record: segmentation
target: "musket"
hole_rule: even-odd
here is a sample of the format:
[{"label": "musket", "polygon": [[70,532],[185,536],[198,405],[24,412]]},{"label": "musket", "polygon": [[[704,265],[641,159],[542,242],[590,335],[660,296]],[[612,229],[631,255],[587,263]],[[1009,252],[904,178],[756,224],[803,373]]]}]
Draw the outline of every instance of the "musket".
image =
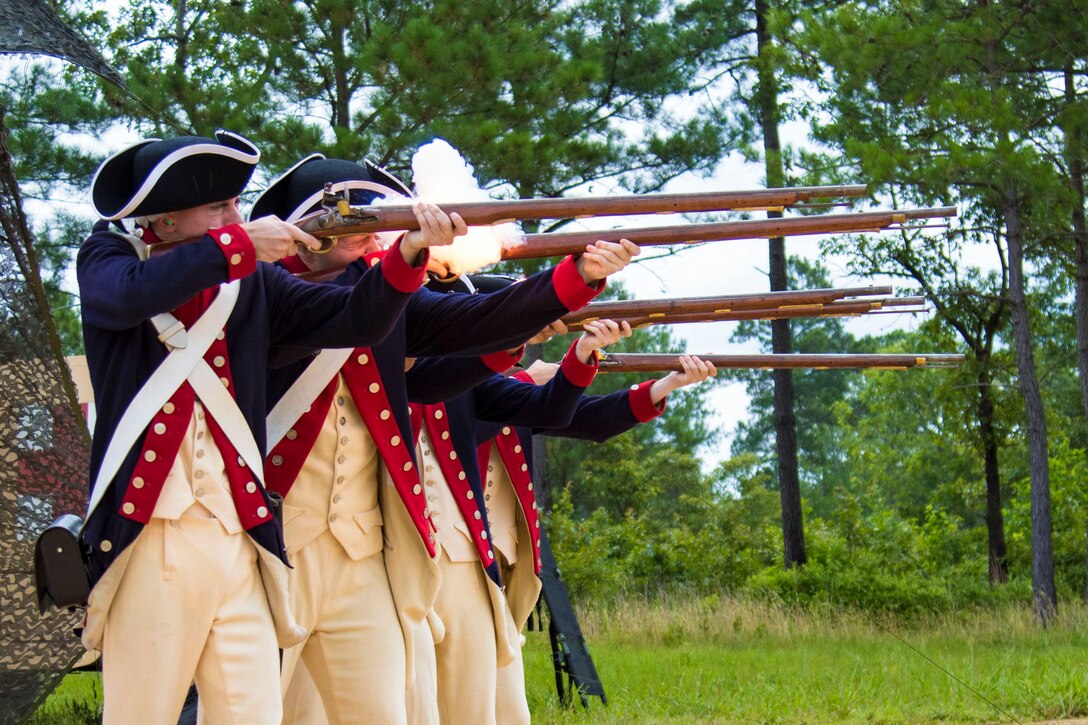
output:
[{"label": "musket", "polygon": [[[775,307],[734,311],[713,311],[682,313],[627,315],[620,315],[607,317],[618,322],[625,321],[634,329],[653,325],[664,325],[730,321],[845,317],[853,317],[881,313],[912,313],[924,311],[926,299],[922,297],[890,297],[872,300],[841,300],[822,304]],[[568,329],[573,332],[582,330],[590,319],[569,323]]]},{"label": "musket", "polygon": [[852,297],[883,296],[894,294],[893,286],[822,288],[700,297],[637,300],[614,300],[591,303],[563,318],[568,325],[586,320],[600,318],[616,318],[629,316],[712,312],[717,311],[725,312],[787,306],[823,304]]},{"label": "musket", "polygon": [[[711,363],[718,369],[905,369],[921,367],[953,368],[962,363],[966,357],[961,354],[808,354],[796,353],[792,354],[717,354],[697,355],[702,361]],[[599,361],[599,372],[653,372],[684,371],[677,354],[603,353]]]},{"label": "musket", "polygon": [[[567,197],[471,202],[439,203],[445,213],[458,213],[469,226],[491,225],[518,220],[559,219],[605,216],[773,209],[779,210],[815,199],[864,197],[867,193],[867,185],[837,185],[673,194],[652,194],[573,198]],[[303,217],[296,222],[301,229],[319,238],[419,229],[411,204],[353,206],[334,194],[326,192],[323,210]]]},{"label": "musket", "polygon": [[[909,220],[954,217],[958,213],[955,207],[926,208],[758,220],[571,232],[559,232],[525,235],[520,245],[501,249],[497,261],[562,256],[584,252],[586,246],[598,240],[611,241],[627,239],[641,246],[656,246],[747,239],[754,239],[839,233],[877,232],[902,224]],[[320,282],[334,278],[341,271],[334,269],[298,275],[307,281]]]},{"label": "musket", "polygon": [[501,259],[506,260],[560,256],[583,252],[586,246],[598,240],[611,241],[627,239],[641,246],[655,246],[746,239],[756,239],[823,234],[882,231],[910,220],[954,217],[958,213],[955,207],[928,208],[805,216],[799,217],[670,226],[536,234],[525,235],[523,244],[502,250]]}]

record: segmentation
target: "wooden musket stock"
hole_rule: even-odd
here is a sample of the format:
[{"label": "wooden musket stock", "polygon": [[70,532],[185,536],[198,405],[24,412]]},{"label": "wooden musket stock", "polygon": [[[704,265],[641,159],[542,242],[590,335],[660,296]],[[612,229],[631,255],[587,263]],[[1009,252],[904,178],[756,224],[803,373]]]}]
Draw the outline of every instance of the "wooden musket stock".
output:
[{"label": "wooden musket stock", "polygon": [[[957,367],[966,357],[960,354],[763,354],[729,355],[708,354],[697,356],[703,361],[712,363],[717,369],[903,369],[919,367]],[[684,370],[676,354],[604,353],[599,361],[599,372],[663,372]]]}]

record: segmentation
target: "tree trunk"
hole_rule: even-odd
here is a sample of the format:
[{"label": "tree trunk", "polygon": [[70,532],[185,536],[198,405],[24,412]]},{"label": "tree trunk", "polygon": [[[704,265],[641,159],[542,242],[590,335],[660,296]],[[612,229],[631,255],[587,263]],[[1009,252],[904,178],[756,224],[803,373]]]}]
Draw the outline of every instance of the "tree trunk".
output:
[{"label": "tree trunk", "polygon": [[994,423],[994,406],[992,388],[992,382],[988,368],[989,358],[979,361],[981,367],[978,374],[979,399],[976,413],[983,447],[987,497],[986,512],[986,522],[988,537],[989,563],[989,580],[991,584],[1005,584],[1008,578],[1006,545],[1002,511],[997,436]]},{"label": "tree trunk", "polygon": [[[800,489],[793,378],[792,370],[774,370],[774,415],[776,436],[777,468],[780,494],[785,567],[802,566],[806,561]],[[758,113],[761,121],[767,183],[769,187],[783,186],[785,182],[778,128],[777,86],[771,61],[767,57],[767,51],[772,41],[767,26],[767,0],[755,0],[756,19],[758,84],[757,93]],[[785,239],[780,237],[769,241],[769,270],[771,291],[788,289]],[[773,320],[772,325],[772,352],[787,353],[792,351],[791,327],[788,320]],[[783,215],[779,212],[768,212],[768,218],[777,218]]]},{"label": "tree trunk", "polygon": [[345,47],[347,40],[347,29],[341,22],[334,20],[330,22],[330,48],[332,55],[333,88],[328,90],[332,91],[331,105],[332,113],[331,124],[335,129],[340,128],[347,130],[351,130],[351,115],[350,111],[351,91],[347,78],[350,64]]},{"label": "tree trunk", "polygon": [[[1084,140],[1078,128],[1066,123],[1062,125],[1065,141],[1065,154],[1074,194],[1071,219],[1073,231],[1075,270],[1075,315],[1077,350],[1077,364],[1081,387],[1083,409],[1085,416],[1084,424],[1088,424],[1088,225],[1085,214],[1085,151]],[[1072,67],[1067,66],[1064,73],[1066,106],[1071,107],[1077,103],[1077,91]],[[1083,596],[1088,603],[1088,547],[1086,547],[1086,575]]]},{"label": "tree trunk", "polygon": [[1044,627],[1058,611],[1054,577],[1049,481],[1048,447],[1045,412],[1036,374],[1026,299],[1023,263],[1023,242],[1019,203],[1015,182],[1009,180],[1004,187],[1002,210],[1006,226],[1009,254],[1010,307],[1020,387],[1025,406],[1029,452],[1029,470],[1030,476],[1033,606]]}]

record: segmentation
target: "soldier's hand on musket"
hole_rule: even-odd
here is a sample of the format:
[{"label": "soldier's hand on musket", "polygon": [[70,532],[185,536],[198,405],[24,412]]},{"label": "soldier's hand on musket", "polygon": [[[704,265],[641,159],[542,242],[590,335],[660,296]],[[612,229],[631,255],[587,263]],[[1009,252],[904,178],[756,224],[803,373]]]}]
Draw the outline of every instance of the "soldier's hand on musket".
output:
[{"label": "soldier's hand on musket", "polygon": [[319,250],[322,246],[322,242],[293,224],[284,222],[275,216],[266,216],[241,225],[253,243],[257,261],[274,262],[297,253],[297,245],[302,245],[312,250]]},{"label": "soldier's hand on musket", "polygon": [[558,335],[563,335],[569,332],[567,325],[561,320],[556,320],[550,324],[528,340],[526,344],[541,344],[549,340]]},{"label": "soldier's hand on musket", "polygon": [[581,362],[588,363],[595,351],[617,342],[623,338],[628,337],[633,333],[627,320],[620,323],[607,319],[603,319],[583,323],[583,333],[576,344],[575,353]]},{"label": "soldier's hand on musket", "polygon": [[542,360],[535,360],[525,371],[536,385],[542,385],[550,381],[556,374],[560,368],[559,363],[546,362]]},{"label": "soldier's hand on musket", "polygon": [[591,284],[623,269],[641,252],[639,246],[626,239],[622,239],[618,242],[598,241],[586,247],[586,251],[579,257],[577,264],[578,269],[583,279],[587,284]]},{"label": "soldier's hand on musket", "polygon": [[651,386],[650,395],[654,404],[658,403],[671,392],[682,387],[702,382],[711,377],[716,376],[716,370],[713,364],[703,361],[696,356],[680,355],[679,360],[683,368],[683,372],[672,372],[664,378],[657,381]]},{"label": "soldier's hand on musket", "polygon": [[467,233],[467,225],[458,213],[447,214],[434,204],[419,202],[412,207],[420,226],[420,230],[408,231],[400,242],[401,253],[408,264],[415,264],[419,254],[423,249],[436,246],[445,246],[453,243],[454,239]]}]

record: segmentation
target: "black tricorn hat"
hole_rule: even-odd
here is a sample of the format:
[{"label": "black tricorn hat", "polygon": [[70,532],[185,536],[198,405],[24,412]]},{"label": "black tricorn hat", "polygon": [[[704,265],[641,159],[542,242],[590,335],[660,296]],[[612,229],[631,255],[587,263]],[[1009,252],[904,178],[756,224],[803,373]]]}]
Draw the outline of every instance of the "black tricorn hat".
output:
[{"label": "black tricorn hat", "polygon": [[402,181],[372,162],[365,160],[362,164],[340,159],[327,159],[322,154],[316,153],[305,157],[272,182],[258,197],[249,213],[249,219],[255,219],[273,214],[288,222],[294,222],[306,214],[317,209],[322,199],[325,183],[332,183],[336,191],[348,189],[352,204],[368,204],[376,197],[398,196],[412,197],[411,191]]},{"label": "black tricorn hat", "polygon": [[247,139],[228,131],[217,131],[214,139],[203,137],[180,137],[162,140],[156,139],[143,140],[115,154],[102,163],[95,175],[91,188],[93,206],[102,219],[113,220],[171,212],[229,199],[239,195],[248,182],[260,157],[260,151]]}]

